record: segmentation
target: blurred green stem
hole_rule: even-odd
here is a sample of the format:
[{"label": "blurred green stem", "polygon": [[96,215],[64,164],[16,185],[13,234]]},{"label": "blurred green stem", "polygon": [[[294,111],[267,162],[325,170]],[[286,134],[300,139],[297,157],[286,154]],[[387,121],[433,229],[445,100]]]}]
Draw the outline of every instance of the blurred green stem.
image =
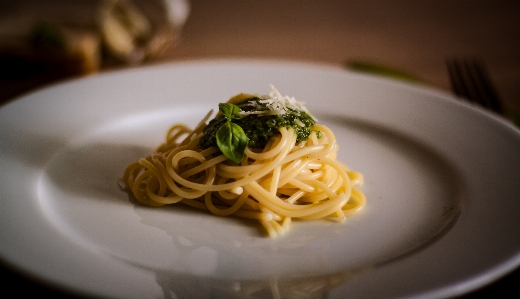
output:
[{"label": "blurred green stem", "polygon": [[[385,77],[416,84],[431,85],[430,83],[420,78],[415,75],[411,74],[393,67],[387,66],[381,64],[358,60],[353,60],[345,62],[345,67],[350,70]],[[514,124],[520,127],[520,112],[510,110],[506,110],[503,114],[504,117],[508,119]]]}]

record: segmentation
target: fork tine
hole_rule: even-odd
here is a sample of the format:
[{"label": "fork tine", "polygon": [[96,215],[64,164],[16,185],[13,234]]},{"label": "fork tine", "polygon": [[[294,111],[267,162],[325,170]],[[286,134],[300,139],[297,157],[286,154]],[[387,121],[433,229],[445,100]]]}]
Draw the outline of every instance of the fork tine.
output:
[{"label": "fork tine", "polygon": [[480,84],[475,84],[476,87],[479,88],[479,93],[483,100],[487,102],[487,106],[498,113],[502,113],[502,108],[501,101],[495,89],[491,83],[487,70],[484,66],[482,62],[478,61],[473,61],[473,63],[467,65],[474,70],[469,73],[473,75],[475,82],[480,82]]},{"label": "fork tine", "polygon": [[447,59],[446,63],[449,74],[450,83],[453,91],[456,95],[465,99],[471,102],[475,102],[474,101],[473,97],[471,97],[467,87],[463,73],[456,59]]},{"label": "fork tine", "polygon": [[502,106],[499,98],[495,90],[492,85],[486,70],[481,62],[475,61],[451,59],[446,62],[449,74],[451,86],[455,94],[472,102],[477,103],[498,113],[502,113]]}]

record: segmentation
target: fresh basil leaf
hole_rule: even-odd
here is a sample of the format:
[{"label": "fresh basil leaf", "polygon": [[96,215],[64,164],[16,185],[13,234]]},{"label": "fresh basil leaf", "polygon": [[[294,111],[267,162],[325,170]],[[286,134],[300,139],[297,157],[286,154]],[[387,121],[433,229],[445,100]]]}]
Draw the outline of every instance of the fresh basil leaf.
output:
[{"label": "fresh basil leaf", "polygon": [[244,152],[249,141],[249,139],[243,130],[240,126],[229,121],[228,121],[218,129],[216,133],[216,137],[217,145],[224,155],[229,159],[239,164],[244,155]]},{"label": "fresh basil leaf", "polygon": [[241,110],[239,107],[233,104],[227,103],[219,103],[219,110],[228,120],[235,119],[239,117],[238,114]]}]

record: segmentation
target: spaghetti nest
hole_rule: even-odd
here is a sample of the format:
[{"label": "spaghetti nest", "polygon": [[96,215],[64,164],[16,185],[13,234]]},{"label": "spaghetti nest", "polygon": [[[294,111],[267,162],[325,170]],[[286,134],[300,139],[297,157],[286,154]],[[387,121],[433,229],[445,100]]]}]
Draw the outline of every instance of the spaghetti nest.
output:
[{"label": "spaghetti nest", "polygon": [[363,180],[362,174],[350,170],[336,159],[338,147],[334,134],[326,126],[315,124],[313,129],[321,131],[323,135],[318,139],[314,131],[307,140],[296,144],[296,136],[292,129],[280,128],[280,135],[273,137],[262,151],[254,151],[248,148],[245,152],[245,157],[240,164],[232,163],[215,147],[204,149],[199,145],[202,129],[201,125],[193,131],[183,125],[175,125],[169,130],[165,143],[161,145],[149,156],[129,165],[125,171],[123,179],[124,183],[139,202],[149,206],[159,206],[168,204],[181,203],[222,216],[232,215],[259,220],[272,238],[289,230],[292,219],[311,219],[328,218],[344,221],[346,217],[359,212],[365,205],[365,195],[354,187],[361,184]]},{"label": "spaghetti nest", "polygon": [[[288,231],[294,218],[304,220],[326,218],[342,222],[349,216],[356,214],[365,207],[365,195],[355,187],[363,183],[362,173],[352,171],[336,159],[338,146],[333,132],[324,125],[314,124],[313,130],[306,141],[296,142],[297,137],[292,128],[279,127],[280,134],[273,136],[262,150],[246,148],[243,160],[238,164],[226,158],[216,146],[204,148],[199,144],[208,115],[194,130],[180,124],[174,126],[168,131],[165,142],[161,145],[149,156],[129,165],[124,172],[123,182],[139,203],[150,206],[160,206],[169,204],[180,203],[221,216],[235,216],[259,220],[270,237],[275,237]],[[316,135],[316,131],[322,132],[320,138]]]}]

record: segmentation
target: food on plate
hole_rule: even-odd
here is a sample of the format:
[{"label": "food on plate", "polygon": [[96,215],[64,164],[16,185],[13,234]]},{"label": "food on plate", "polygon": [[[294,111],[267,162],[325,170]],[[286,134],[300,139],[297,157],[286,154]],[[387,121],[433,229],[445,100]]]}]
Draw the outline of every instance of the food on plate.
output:
[{"label": "food on plate", "polygon": [[211,121],[212,110],[193,130],[182,124],[173,125],[166,135],[166,141],[148,156],[128,165],[122,179],[125,186],[139,203],[150,206],[158,206],[180,203],[221,216],[235,216],[259,220],[271,238],[288,232],[293,220],[328,219],[341,222],[362,210],[366,202],[364,194],[356,187],[363,183],[362,173],[353,171],[335,158],[339,148],[333,132],[327,127],[318,123],[302,103],[289,96],[283,96],[271,85],[271,92],[267,95],[238,94],[225,103],[219,103],[219,111]]},{"label": "food on plate", "polygon": [[24,78],[35,77],[45,82],[49,77],[55,79],[78,75],[87,75],[98,71],[102,68],[125,64],[138,64],[144,61],[164,58],[178,41],[183,26],[189,14],[189,2],[185,0],[160,1],[112,0],[43,1],[37,0],[28,0],[24,1],[11,1],[5,9],[0,11],[0,63],[3,67],[0,71],[0,76],[7,78]]},{"label": "food on plate", "polygon": [[52,23],[42,21],[35,23],[27,33],[16,38],[6,39],[0,42],[0,61],[4,67],[0,72],[0,76],[8,78],[26,78],[32,76],[40,75],[52,78],[59,78],[74,75],[83,75],[98,71],[101,63],[100,41],[96,34],[89,30],[74,28],[69,28]]}]

